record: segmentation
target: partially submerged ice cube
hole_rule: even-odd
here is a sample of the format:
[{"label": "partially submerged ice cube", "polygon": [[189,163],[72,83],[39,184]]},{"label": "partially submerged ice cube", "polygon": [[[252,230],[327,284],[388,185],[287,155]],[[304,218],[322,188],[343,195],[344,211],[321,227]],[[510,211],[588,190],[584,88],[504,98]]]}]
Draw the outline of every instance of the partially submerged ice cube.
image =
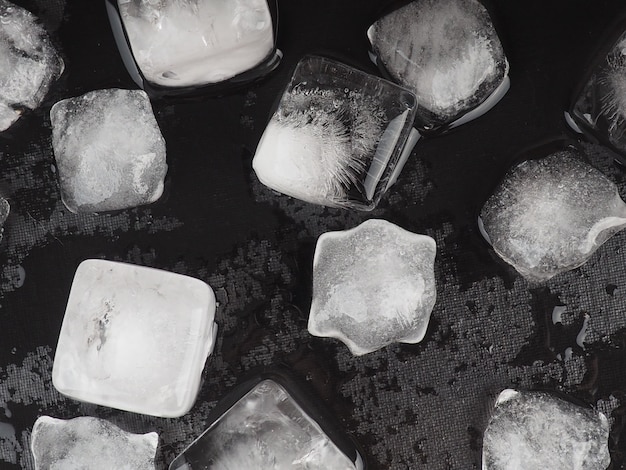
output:
[{"label": "partially submerged ice cube", "polygon": [[435,240],[427,236],[412,233],[384,220],[371,219],[350,230],[325,233],[318,238],[313,265],[313,296],[308,326],[309,332],[316,336],[334,337],[344,342],[355,356],[367,354],[394,342],[417,343],[423,340],[436,299],[436,289],[434,275],[434,263],[436,252]]},{"label": "partially submerged ice cube", "polygon": [[267,186],[281,193],[312,203],[328,206],[372,210],[401,169],[417,140],[416,133],[412,128],[415,113],[416,99],[411,92],[391,83],[332,60],[309,55],[300,61],[258,145],[253,162],[253,167],[260,181]]},{"label": "partially submerged ice cube", "polygon": [[572,403],[544,392],[521,392],[509,389],[503,391],[499,396],[483,437],[483,470],[509,470],[513,469],[536,470],[604,470],[610,465],[610,457],[608,449],[609,423],[604,414]]},{"label": "partially submerged ice cube", "polygon": [[575,268],[583,264],[607,239],[626,226],[626,205],[620,197],[616,186],[599,171],[583,161],[580,154],[573,149],[565,149],[550,154],[542,158],[525,161],[511,169],[481,210],[479,224],[484,235],[499,256],[529,280],[537,282],[545,281],[558,274]]},{"label": "partially submerged ice cube", "polygon": [[98,212],[125,209],[154,202],[162,195],[165,175],[167,171],[165,142],[159,128],[147,96],[143,91],[135,90],[109,89],[89,92],[81,96],[60,101],[52,107],[51,113],[53,148],[57,165],[62,201],[71,212]]},{"label": "partially submerged ice cube", "polygon": [[155,2],[151,0],[107,0],[107,8],[117,43],[129,71],[138,84],[149,91],[166,93],[173,88],[191,88],[214,84],[233,79],[237,82],[249,81],[274,69],[280,61],[281,55],[276,49],[276,0],[168,0]]},{"label": "partially submerged ice cube", "polygon": [[487,10],[476,0],[415,0],[383,16],[369,28],[368,33],[375,61],[394,80],[415,92],[418,102],[417,125],[421,132],[426,132],[454,127],[480,116],[490,109],[502,98],[509,88],[508,62]]},{"label": "partially submerged ice cube", "polygon": [[158,441],[158,435],[154,432],[141,435],[127,432],[105,420],[91,417],[80,417],[68,420],[57,419],[47,416],[39,417],[32,428],[31,449],[35,462],[35,470],[81,470],[85,469],[96,470],[153,470]]},{"label": "partially submerged ice cube", "polygon": [[39,23],[37,18],[30,12],[5,0],[0,0],[0,132],[6,130],[22,115],[25,110],[32,110],[39,106],[47,93],[52,82],[60,76],[64,68],[63,62],[50,41],[47,33]]},{"label": "partially submerged ice cube", "polygon": [[333,439],[285,386],[273,379],[261,380],[222,414],[212,421],[207,430],[176,458],[170,466],[169,470],[222,470],[245,469],[302,470],[360,470],[364,468],[363,459],[355,448],[347,449],[344,440],[340,443]]},{"label": "partially submerged ice cube", "polygon": [[64,395],[79,400],[143,414],[165,417],[178,417],[186,413],[192,406],[199,390],[201,375],[208,356],[214,348],[217,326],[214,322],[216,304],[213,292],[207,284],[194,278],[156,269],[109,261],[92,259],[84,261],[79,265],[74,278],[61,330],[53,365],[52,378],[55,388]]}]

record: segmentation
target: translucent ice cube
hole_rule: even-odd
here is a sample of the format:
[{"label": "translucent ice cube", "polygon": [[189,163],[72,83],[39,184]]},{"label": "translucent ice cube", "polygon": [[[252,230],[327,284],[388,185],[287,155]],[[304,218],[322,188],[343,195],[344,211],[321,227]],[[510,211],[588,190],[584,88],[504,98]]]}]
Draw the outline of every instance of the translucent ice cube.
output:
[{"label": "translucent ice cube", "polygon": [[358,457],[355,462],[351,461],[329,437],[320,426],[294,399],[285,388],[273,380],[268,379],[260,382],[230,408],[218,419],[170,465],[170,470],[223,470],[246,469],[283,470],[359,470],[363,468],[362,460]]},{"label": "translucent ice cube", "polygon": [[46,32],[38,22],[37,18],[28,11],[5,0],[0,0],[0,131],[6,130],[19,118],[26,109],[34,109],[39,106],[46,94],[52,82],[60,76],[64,68],[63,63],[50,41]]},{"label": "translucent ice cube", "polygon": [[540,159],[528,160],[511,169],[481,210],[480,221],[483,232],[499,256],[531,281],[545,281],[559,273],[573,269],[581,265],[611,236],[626,226],[626,204],[621,200],[616,186],[601,173],[581,160],[578,152],[571,150],[562,150]]},{"label": "translucent ice cube", "polygon": [[279,59],[275,50],[275,26],[267,0],[165,0],[156,2],[151,0],[117,0],[117,7],[134,60],[146,81],[164,87],[187,87],[221,82],[241,74],[265,62],[272,62],[275,68]]},{"label": "translucent ice cube", "polygon": [[54,155],[57,163],[62,200],[71,212],[96,212],[123,209],[154,202],[161,196],[164,186],[164,180],[167,169],[165,143],[153,113],[149,99],[143,91],[133,90],[110,89],[90,92],[81,96],[60,101],[52,107],[51,114]]},{"label": "translucent ice cube", "polygon": [[329,59],[310,56],[300,61],[285,92],[260,141],[253,162],[253,167],[260,181],[272,189],[305,201],[328,206],[345,207],[367,210],[373,209],[386,189],[388,181],[397,166],[411,133],[416,101],[412,93],[391,83]]},{"label": "translucent ice cube", "polygon": [[476,0],[416,0],[383,16],[370,27],[368,34],[376,60],[394,80],[415,92],[418,100],[418,124],[425,130],[458,125],[481,115],[495,105],[509,88],[508,70],[509,66],[499,39],[486,9]]},{"label": "translucent ice cube", "polygon": [[337,338],[344,342],[354,355],[362,355],[379,349],[393,342],[417,343],[423,339],[436,298],[436,289],[434,275],[435,241],[430,237],[409,232],[383,220],[371,219],[351,230],[326,233],[319,237],[315,252],[313,270],[313,297],[308,325],[309,332],[316,336],[325,336]]},{"label": "translucent ice cube", "polygon": [[608,447],[609,424],[607,418],[601,413],[577,405],[543,392],[520,392],[512,390],[504,390],[499,397],[483,437],[483,470],[605,470],[610,462]]},{"label": "translucent ice cube", "polygon": [[81,470],[85,469],[96,470],[155,470],[154,462],[159,436],[154,432],[142,435],[129,433],[124,431],[106,420],[90,417],[81,417],[68,420],[57,419],[47,416],[42,416],[35,422],[32,433],[31,448],[35,461],[35,470]]},{"label": "translucent ice cube", "polygon": [[197,279],[161,270],[104,260],[86,260],[79,265],[74,278],[59,338],[52,371],[53,384],[59,392],[75,399],[129,411],[163,417],[175,417],[184,415],[192,406],[198,393],[202,371],[207,357],[213,349],[217,327],[214,323],[215,301],[213,292],[208,285]]}]

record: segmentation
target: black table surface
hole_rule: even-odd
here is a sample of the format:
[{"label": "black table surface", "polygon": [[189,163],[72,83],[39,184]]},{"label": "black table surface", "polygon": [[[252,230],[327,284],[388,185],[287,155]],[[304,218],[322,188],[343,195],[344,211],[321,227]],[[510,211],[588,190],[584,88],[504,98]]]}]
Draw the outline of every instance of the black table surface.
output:
[{"label": "black table surface", "polygon": [[[562,393],[605,412],[610,418],[613,468],[622,468],[624,445],[622,435],[626,381],[626,231],[614,236],[584,266],[556,277],[544,285],[531,285],[498,259],[479,235],[475,219],[482,204],[521,151],[552,139],[575,139],[562,115],[602,35],[626,9],[620,0],[493,0],[489,5],[510,62],[511,88],[502,101],[486,115],[448,134],[419,142],[398,181],[373,212],[363,213],[323,208],[275,194],[257,181],[251,166],[253,154],[275,102],[300,57],[309,52],[340,57],[368,72],[378,73],[368,57],[367,28],[387,1],[375,0],[281,1],[278,45],[285,57],[277,70],[261,82],[230,95],[189,100],[154,100],[153,108],[167,143],[169,169],[164,197],[153,205],[110,214],[74,216],[60,202],[51,143],[50,106],[59,100],[101,88],[135,88],[118,55],[102,0],[22,0],[15,2],[39,15],[62,54],[67,68],[41,106],[0,137],[0,192],[13,206],[0,247],[0,432],[0,469],[34,468],[29,448],[32,425],[41,414],[64,418],[88,415],[106,418],[131,432],[159,432],[157,468],[162,469],[204,430],[208,413],[237,382],[258,369],[287,368],[364,449],[369,469],[478,469],[481,465],[481,437],[495,397],[503,388],[542,389]],[[179,419],[153,418],[78,402],[62,397],[51,384],[51,367],[73,275],[81,260],[97,257],[151,266],[200,278],[213,286],[219,304],[215,318],[220,327],[216,350],[206,363],[200,392],[193,410]],[[317,237],[326,231],[350,228],[371,217],[387,219],[408,230],[433,236],[437,243],[436,275],[438,298],[425,339],[417,345],[394,345],[361,357],[353,357],[340,341],[311,337],[306,328],[311,295],[312,258]],[[607,174],[626,197],[626,175],[609,151],[582,140],[591,161]],[[550,318],[554,305],[566,306],[562,323],[554,325]]]}]

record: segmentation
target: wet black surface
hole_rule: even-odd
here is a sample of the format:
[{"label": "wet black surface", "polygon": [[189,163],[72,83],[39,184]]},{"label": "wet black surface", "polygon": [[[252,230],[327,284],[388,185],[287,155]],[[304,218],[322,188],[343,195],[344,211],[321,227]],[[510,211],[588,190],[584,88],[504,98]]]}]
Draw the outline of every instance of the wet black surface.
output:
[{"label": "wet black surface", "polygon": [[[489,5],[510,61],[511,90],[490,113],[446,135],[419,142],[398,181],[373,213],[359,213],[321,208],[274,194],[259,183],[250,167],[254,151],[273,106],[298,59],[305,53],[329,53],[374,74],[376,70],[367,57],[366,28],[386,2],[370,0],[280,1],[279,48],[285,53],[282,65],[268,78],[244,91],[219,98],[154,101],[153,106],[167,143],[169,168],[165,198],[152,206],[98,216],[72,215],[61,204],[51,148],[49,109],[55,101],[103,87],[135,87],[123,66],[110,31],[103,2],[28,0],[17,2],[39,15],[63,54],[67,69],[41,108],[27,116],[0,137],[0,193],[12,203],[0,251],[0,468],[33,468],[28,445],[33,422],[41,413],[65,419],[85,414],[107,418],[129,431],[159,432],[158,469],[162,469],[205,428],[208,412],[242,378],[258,368],[286,367],[315,394],[344,430],[362,444],[371,469],[480,469],[481,437],[494,397],[506,387],[559,391],[600,409],[611,418],[614,468],[622,468],[626,444],[623,438],[626,377],[626,232],[614,236],[584,265],[541,286],[529,284],[493,255],[474,224],[483,201],[522,150],[552,139],[571,136],[562,117],[573,91],[602,35],[624,8],[622,1],[491,1]],[[191,412],[180,419],[158,419],[75,402],[60,396],[51,385],[51,365],[73,274],[81,260],[92,257],[126,261],[186,274],[206,280],[216,292],[220,331],[215,353],[208,360],[199,397]],[[311,337],[306,330],[311,291],[312,256],[316,239],[324,231],[351,228],[370,217],[383,218],[412,231],[432,236],[438,244],[436,275],[438,298],[425,339],[418,345],[395,345],[357,359],[340,342]],[[626,197],[626,172],[614,164],[612,152],[584,143],[590,160],[616,183]],[[565,306],[561,324],[551,322],[555,305]],[[590,318],[582,346],[576,343],[586,315]]]}]

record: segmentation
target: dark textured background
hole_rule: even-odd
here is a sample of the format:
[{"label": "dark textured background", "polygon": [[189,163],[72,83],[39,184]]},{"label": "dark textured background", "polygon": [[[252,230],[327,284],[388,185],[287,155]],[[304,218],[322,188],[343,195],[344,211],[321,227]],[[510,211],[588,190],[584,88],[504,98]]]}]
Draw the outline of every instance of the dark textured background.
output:
[{"label": "dark textured background", "polygon": [[[495,258],[477,232],[475,220],[481,204],[521,150],[545,141],[569,136],[562,113],[601,35],[625,8],[620,0],[493,1],[490,6],[511,65],[511,89],[501,103],[487,115],[447,135],[420,142],[397,182],[373,213],[355,213],[312,206],[270,192],[255,179],[250,162],[275,100],[302,53],[331,53],[375,74],[368,57],[365,30],[385,2],[378,0],[280,1],[279,46],[286,56],[279,69],[266,80],[240,93],[220,98],[152,103],[167,143],[169,171],[165,198],[152,206],[98,216],[73,216],[60,202],[51,147],[49,108],[57,100],[105,87],[134,87],[117,54],[102,1],[24,0],[16,2],[40,16],[64,55],[67,69],[42,106],[0,137],[0,192],[12,205],[0,249],[0,469],[33,468],[29,449],[31,425],[41,413],[65,419],[85,414],[107,418],[129,431],[159,432],[158,469],[162,469],[205,428],[207,414],[240,378],[259,367],[286,366],[302,380],[364,449],[371,469],[480,469],[481,434],[496,394],[505,387],[539,388],[564,392],[604,411],[611,419],[614,469],[622,466],[626,360],[626,231],[609,240],[585,266],[557,277],[544,286],[532,286]],[[217,294],[220,331],[215,354],[208,360],[199,397],[192,411],[181,419],[156,419],[64,399],[53,389],[50,376],[55,347],[73,274],[81,260],[92,257],[126,261],[187,274],[207,281]],[[438,245],[436,268],[438,299],[425,340],[419,345],[395,345],[360,358],[353,357],[341,342],[311,337],[306,330],[311,287],[311,265],[315,240],[324,231],[350,228],[370,217],[384,218],[407,229],[434,237]],[[614,164],[612,153],[586,144],[591,160],[618,184],[626,197],[626,174]],[[551,324],[553,306],[566,305],[562,326]],[[584,347],[575,344],[586,314],[590,317]],[[20,287],[20,266],[26,274]],[[571,359],[562,353],[572,346]]]}]

